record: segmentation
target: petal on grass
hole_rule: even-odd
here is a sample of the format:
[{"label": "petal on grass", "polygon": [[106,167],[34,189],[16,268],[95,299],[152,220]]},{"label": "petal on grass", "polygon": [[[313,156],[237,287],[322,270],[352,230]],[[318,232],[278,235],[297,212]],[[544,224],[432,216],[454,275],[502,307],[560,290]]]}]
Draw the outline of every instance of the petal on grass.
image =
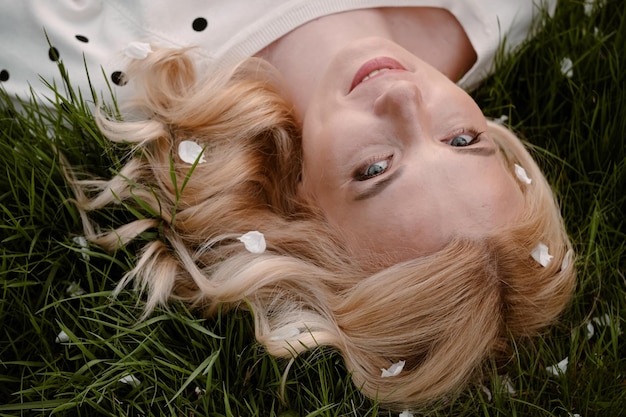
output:
[{"label": "petal on grass", "polygon": [[548,248],[544,243],[539,243],[535,249],[531,252],[531,256],[540,264],[545,267],[549,264],[553,257],[549,252]]},{"label": "petal on grass", "polygon": [[252,253],[259,254],[263,253],[266,249],[266,244],[264,236],[261,232],[255,231],[250,231],[241,236],[238,240],[242,242],[247,250]]},{"label": "petal on grass", "polygon": [[88,247],[88,243],[85,237],[83,236],[77,236],[72,239],[74,243],[75,243],[81,247],[81,254],[83,258],[85,261],[89,261],[90,257],[88,253],[87,254]]},{"label": "petal on grass", "polygon": [[68,335],[65,331],[61,330],[63,331],[59,332],[55,339],[55,342],[58,343],[65,343],[70,341],[70,339]]},{"label": "petal on grass", "polygon": [[134,388],[140,385],[142,383],[141,382],[138,378],[131,374],[128,374],[120,378],[119,382],[126,384]]},{"label": "petal on grass", "polygon": [[180,159],[189,164],[194,164],[198,159],[198,163],[206,162],[203,155],[203,148],[195,142],[186,140],[180,142],[178,146],[178,152]]},{"label": "petal on grass", "polygon": [[388,368],[386,369],[381,369],[382,372],[381,375],[382,378],[391,377],[399,375],[403,368],[406,362],[402,360],[398,362],[393,364]]},{"label": "petal on grass", "polygon": [[619,322],[615,323],[609,314],[605,314],[603,315],[598,317],[594,317],[590,320],[597,325],[606,327],[611,326],[615,324],[618,336],[621,336],[623,333],[620,326]]},{"label": "petal on grass", "polygon": [[595,333],[595,329],[591,321],[587,321],[585,326],[584,329],[585,337],[586,335],[587,340],[591,339]]},{"label": "petal on grass", "polygon": [[491,402],[493,397],[490,389],[484,385],[480,383],[479,387],[485,394],[487,398],[487,402]]},{"label": "petal on grass", "polygon": [[508,375],[502,375],[504,376],[500,376],[500,381],[502,385],[502,389],[503,387],[509,395],[513,396],[517,394],[517,393]]},{"label": "petal on grass", "polygon": [[553,365],[546,367],[546,371],[552,376],[558,377],[561,375],[565,374],[567,370],[569,359],[567,356],[566,358],[561,361],[555,365]]},{"label": "petal on grass", "polygon": [[565,57],[561,60],[560,65],[560,69],[562,74],[568,78],[571,78],[573,75],[573,64],[572,60],[568,57]]},{"label": "petal on grass", "polygon": [[71,297],[74,297],[86,294],[86,291],[81,287],[79,283],[74,281],[70,283],[66,289],[66,294]]}]

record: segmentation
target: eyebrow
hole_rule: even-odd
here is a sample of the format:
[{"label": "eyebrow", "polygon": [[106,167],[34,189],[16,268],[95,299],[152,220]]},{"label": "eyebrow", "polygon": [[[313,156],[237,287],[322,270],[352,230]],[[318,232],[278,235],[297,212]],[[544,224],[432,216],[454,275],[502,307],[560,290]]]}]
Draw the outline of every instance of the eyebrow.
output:
[{"label": "eyebrow", "polygon": [[395,180],[401,176],[404,170],[404,166],[396,170],[396,171],[382,179],[374,183],[364,191],[360,193],[355,196],[354,201],[362,201],[368,199],[377,195],[381,193],[385,189]]}]

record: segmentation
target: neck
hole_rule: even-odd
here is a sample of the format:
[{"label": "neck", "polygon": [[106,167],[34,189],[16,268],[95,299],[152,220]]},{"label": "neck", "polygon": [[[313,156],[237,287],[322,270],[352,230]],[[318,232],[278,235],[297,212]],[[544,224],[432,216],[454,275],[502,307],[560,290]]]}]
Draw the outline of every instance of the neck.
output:
[{"label": "neck", "polygon": [[476,60],[476,54],[463,29],[453,15],[443,8],[391,8],[358,10],[325,16],[307,23],[295,29],[259,52],[258,56],[264,58],[277,68],[284,78],[299,120],[306,110],[308,102],[319,80],[319,76],[333,56],[347,44],[356,40],[369,37],[382,37],[393,41],[428,63],[456,82],[470,69]]}]

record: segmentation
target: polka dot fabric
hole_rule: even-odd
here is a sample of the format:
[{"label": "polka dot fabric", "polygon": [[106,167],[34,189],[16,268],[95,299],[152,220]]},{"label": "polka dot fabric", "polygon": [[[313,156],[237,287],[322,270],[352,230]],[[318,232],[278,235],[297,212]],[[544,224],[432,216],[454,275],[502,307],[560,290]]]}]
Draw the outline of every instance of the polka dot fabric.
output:
[{"label": "polka dot fabric", "polygon": [[300,25],[319,17],[352,9],[391,6],[424,6],[448,8],[464,26],[479,56],[479,60],[471,72],[479,79],[487,74],[500,41],[500,29],[504,33],[515,23],[515,31],[510,33],[507,41],[509,46],[514,46],[525,39],[533,16],[537,11],[528,0],[469,0],[461,2],[454,0],[238,0],[208,2],[203,0],[127,0],[0,0],[0,83],[9,93],[28,99],[32,88],[38,96],[49,96],[50,92],[41,79],[61,85],[58,64],[63,63],[73,85],[89,93],[89,84],[85,69],[86,62],[92,84],[98,96],[107,99],[110,87],[121,103],[132,92],[124,72],[130,59],[121,52],[130,42],[146,42],[155,47],[177,47],[196,46],[194,53],[201,70],[210,72],[220,67],[237,64]]}]

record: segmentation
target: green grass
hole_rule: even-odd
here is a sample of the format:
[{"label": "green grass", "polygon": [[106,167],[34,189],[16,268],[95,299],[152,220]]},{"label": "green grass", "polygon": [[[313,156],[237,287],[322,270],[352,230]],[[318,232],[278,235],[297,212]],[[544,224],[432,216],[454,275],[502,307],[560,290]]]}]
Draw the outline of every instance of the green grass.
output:
[{"label": "green grass", "polygon": [[[140,323],[141,303],[132,292],[123,292],[116,300],[109,297],[117,281],[133,262],[132,249],[109,255],[95,247],[83,248],[72,239],[81,234],[79,214],[68,200],[72,195],[62,174],[55,148],[61,148],[72,164],[106,177],[119,168],[125,151],[102,140],[84,103],[93,97],[59,94],[47,108],[26,102],[21,113],[3,93],[0,106],[0,292],[0,416],[34,415],[90,416],[147,415],[203,416],[360,416],[393,415],[361,396],[351,383],[339,355],[323,348],[297,358],[288,370],[283,396],[280,383],[289,362],[270,357],[253,341],[252,320],[248,313],[236,313],[207,320],[192,315],[180,304],[168,311],[159,311]],[[586,15],[582,1],[561,1],[555,17],[515,55],[501,61],[496,75],[486,81],[474,95],[489,117],[507,116],[513,128],[525,137],[561,199],[564,216],[578,253],[579,280],[575,299],[560,323],[533,344],[517,345],[517,356],[504,368],[514,392],[509,394],[501,376],[485,383],[493,395],[490,400],[480,387],[470,387],[464,394],[428,414],[432,416],[567,416],[577,413],[584,417],[626,415],[626,351],[622,329],[626,329],[626,49],[626,18],[622,0],[606,0]],[[132,215],[122,208],[98,213],[101,224],[116,225]],[[595,325],[595,334],[589,339],[585,331],[588,319],[606,315],[611,318],[609,325]],[[544,368],[569,357],[567,372],[551,377]],[[561,73],[561,62],[566,56],[573,62],[571,78]],[[119,381],[130,374],[142,382],[135,387]],[[67,290],[75,282],[85,292],[71,295]],[[56,344],[55,339],[63,329],[69,341]]]}]

